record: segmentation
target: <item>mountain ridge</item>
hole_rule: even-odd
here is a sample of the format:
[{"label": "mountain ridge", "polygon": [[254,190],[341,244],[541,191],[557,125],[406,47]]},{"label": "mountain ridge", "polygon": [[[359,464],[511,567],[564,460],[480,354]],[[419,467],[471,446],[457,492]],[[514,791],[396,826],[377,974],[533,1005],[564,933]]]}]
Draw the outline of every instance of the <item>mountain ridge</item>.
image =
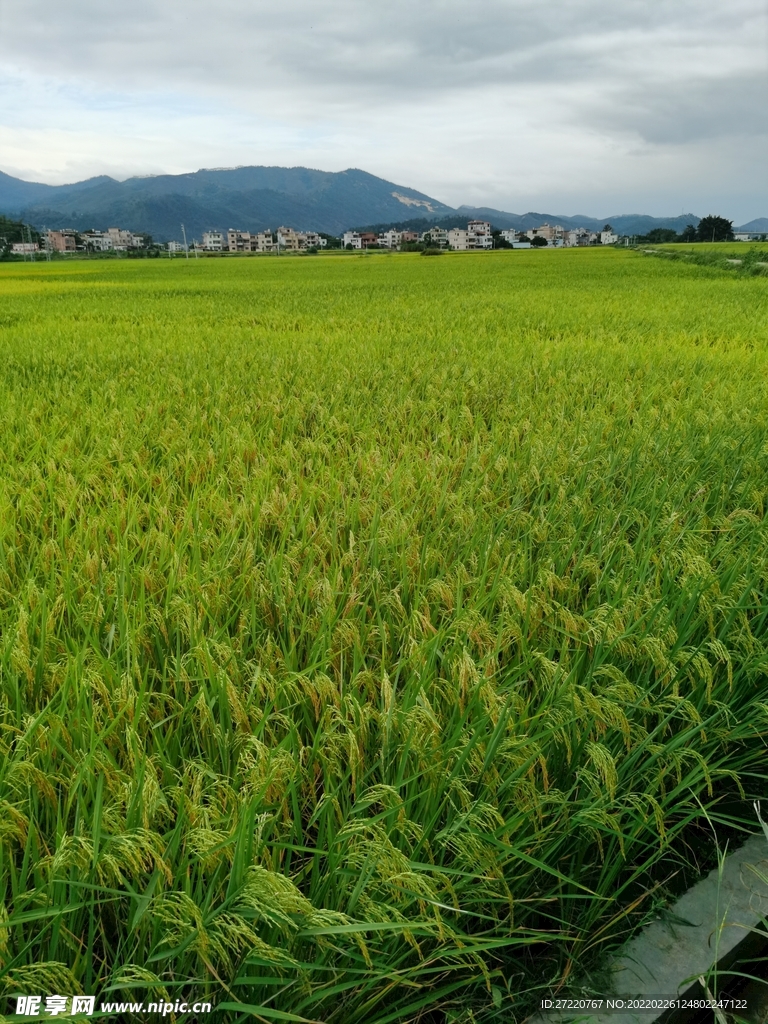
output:
[{"label": "mountain ridge", "polygon": [[335,173],[300,167],[248,166],[222,170],[200,170],[179,175],[156,175],[119,181],[104,175],[82,182],[58,186],[24,181],[0,172],[0,213],[21,216],[35,226],[86,228],[118,224],[136,232],[146,232],[162,240],[179,238],[181,219],[192,237],[209,228],[235,228],[258,231],[284,223],[337,234],[359,220],[394,219],[415,208],[428,217],[452,212],[452,208],[415,189],[386,181],[356,167]]},{"label": "mountain ridge", "polygon": [[[201,169],[176,175],[164,174],[136,176],[120,181],[105,174],[61,186],[25,181],[0,171],[0,213],[21,218],[37,227],[72,227],[79,230],[119,225],[132,231],[148,233],[160,241],[180,238],[180,224],[184,221],[189,237],[199,237],[204,230],[236,228],[255,232],[283,224],[338,234],[353,227],[418,223],[423,228],[426,222],[455,227],[473,217],[491,221],[494,227],[528,230],[546,221],[570,228],[581,227],[599,231],[608,222],[621,234],[644,234],[656,227],[669,227],[679,231],[689,223],[698,224],[700,218],[693,214],[662,218],[639,214],[616,215],[604,218],[556,215],[532,211],[517,214],[492,208],[463,205],[455,209],[415,189],[391,182],[356,167],[333,173],[314,168],[246,165],[233,168]],[[768,218],[758,218],[743,226],[742,230],[768,230]]]}]

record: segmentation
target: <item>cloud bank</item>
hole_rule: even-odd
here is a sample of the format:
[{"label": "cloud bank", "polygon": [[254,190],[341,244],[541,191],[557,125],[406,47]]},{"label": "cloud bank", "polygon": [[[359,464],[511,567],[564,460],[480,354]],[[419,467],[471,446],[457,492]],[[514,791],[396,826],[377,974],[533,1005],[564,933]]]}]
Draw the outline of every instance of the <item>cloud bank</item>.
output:
[{"label": "cloud bank", "polygon": [[390,0],[385,6],[364,0],[284,0],[279,5],[249,0],[169,0],[106,6],[101,0],[74,0],[59,6],[44,0],[2,0],[0,7],[0,88],[5,99],[0,112],[0,169],[26,178],[60,183],[102,172],[116,176],[255,163],[315,166],[334,171],[355,165],[453,204],[472,203],[518,210],[537,208],[569,213],[717,211],[740,222],[768,212],[765,168],[768,163],[768,8],[763,0],[679,0],[662,4],[639,0],[561,0],[547,5],[531,0],[489,0],[471,5],[462,0]]}]

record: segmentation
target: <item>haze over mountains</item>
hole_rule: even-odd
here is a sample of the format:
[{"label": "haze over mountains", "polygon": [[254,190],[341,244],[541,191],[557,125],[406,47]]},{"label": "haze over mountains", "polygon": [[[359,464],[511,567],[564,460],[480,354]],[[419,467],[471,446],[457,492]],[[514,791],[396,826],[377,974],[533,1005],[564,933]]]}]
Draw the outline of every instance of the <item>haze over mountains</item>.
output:
[{"label": "haze over mountains", "polygon": [[[235,228],[253,232],[285,225],[337,235],[350,228],[398,223],[413,220],[453,226],[475,216],[492,222],[495,227],[529,229],[546,221],[598,231],[607,221],[621,234],[644,234],[654,227],[669,227],[680,231],[688,223],[698,224],[699,217],[688,214],[663,219],[636,214],[595,218],[535,212],[519,215],[487,208],[464,206],[454,209],[418,191],[385,180],[356,168],[333,173],[301,167],[249,166],[230,169],[203,169],[193,173],[130,178],[121,182],[105,175],[72,184],[56,186],[25,181],[0,172],[0,213],[21,218],[37,227],[86,229],[119,226],[138,233],[145,232],[160,241],[180,238],[180,224],[184,222],[189,237],[199,237],[204,230]],[[747,230],[768,230],[768,218],[761,218],[744,226]]]}]

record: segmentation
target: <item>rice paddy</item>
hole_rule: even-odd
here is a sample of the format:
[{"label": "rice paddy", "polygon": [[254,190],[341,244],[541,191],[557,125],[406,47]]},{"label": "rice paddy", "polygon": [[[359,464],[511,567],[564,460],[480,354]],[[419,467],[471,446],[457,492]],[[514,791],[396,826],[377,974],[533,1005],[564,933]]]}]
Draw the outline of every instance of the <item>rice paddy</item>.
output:
[{"label": "rice paddy", "polygon": [[94,993],[101,999],[210,998],[217,1020],[465,1023],[524,1020],[542,995],[580,984],[670,894],[710,866],[714,844],[748,826],[743,800],[766,795],[768,567],[768,283],[764,278],[619,250],[465,255],[19,264],[0,266],[0,975],[9,1013],[12,993]]}]

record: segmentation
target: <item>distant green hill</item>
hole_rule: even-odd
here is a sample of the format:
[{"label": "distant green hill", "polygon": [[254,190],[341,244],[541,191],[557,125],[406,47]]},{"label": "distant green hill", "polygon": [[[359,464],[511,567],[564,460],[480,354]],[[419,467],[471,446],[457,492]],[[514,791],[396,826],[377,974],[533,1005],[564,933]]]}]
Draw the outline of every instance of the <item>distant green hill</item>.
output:
[{"label": "distant green hill", "polygon": [[178,238],[180,234],[180,222],[184,222],[189,236],[199,236],[205,229],[233,227],[253,231],[285,224],[339,234],[357,221],[392,220],[414,211],[429,217],[449,213],[452,208],[413,189],[387,181],[356,168],[334,173],[303,168],[245,167],[228,170],[202,170],[188,174],[133,178],[120,182],[105,176],[72,185],[56,186],[27,182],[0,173],[0,211],[42,226],[71,226],[78,229],[116,225],[135,231],[148,232],[158,239]]},{"label": "distant green hill", "polygon": [[750,232],[759,232],[768,233],[768,217],[759,217],[741,226],[735,230]]}]

